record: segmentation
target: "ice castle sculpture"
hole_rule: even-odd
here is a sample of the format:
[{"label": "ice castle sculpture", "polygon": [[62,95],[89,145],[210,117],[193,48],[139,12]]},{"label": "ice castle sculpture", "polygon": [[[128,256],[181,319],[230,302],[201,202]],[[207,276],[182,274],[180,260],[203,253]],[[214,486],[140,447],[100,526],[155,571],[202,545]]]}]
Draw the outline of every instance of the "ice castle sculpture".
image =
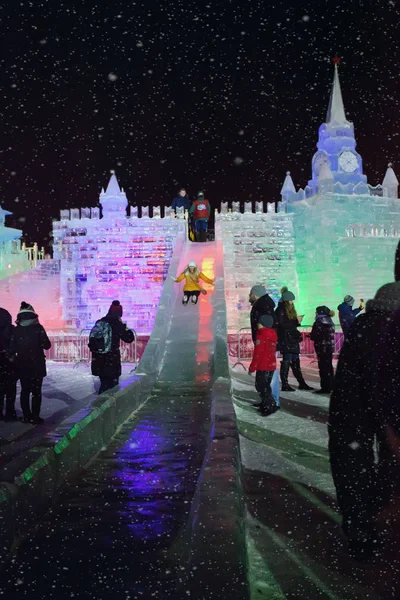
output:
[{"label": "ice castle sculpture", "polygon": [[379,286],[393,279],[393,257],[400,233],[400,202],[398,198],[398,181],[390,163],[381,185],[373,186],[369,184],[363,170],[362,158],[357,151],[353,124],[346,119],[339,78],[338,68],[339,60],[335,59],[334,79],[325,123],[320,126],[317,150],[312,159],[312,177],[305,189],[296,191],[292,182],[286,181],[283,187],[281,208],[294,217],[293,225],[295,240],[296,266],[301,307],[310,321],[315,307],[319,304],[326,304],[335,308],[347,293],[358,299],[372,297]]},{"label": "ice castle sculpture", "polygon": [[12,213],[0,207],[0,279],[11,276],[12,275],[29,269],[30,263],[28,253],[22,249],[20,239],[22,235],[22,231],[14,228],[6,227],[5,222],[5,217],[12,214]]},{"label": "ice castle sculpture", "polygon": [[167,275],[170,261],[179,232],[185,235],[185,220],[175,219],[167,209],[166,214],[161,220],[159,207],[153,207],[153,218],[148,217],[148,209],[142,207],[142,217],[138,218],[136,208],[130,206],[130,216],[126,194],[120,187],[113,171],[107,189],[100,192],[101,216],[99,208],[84,208],[61,211],[61,219],[53,223],[54,249],[54,259],[60,260],[61,298],[64,319],[68,327],[79,329],[90,328],[98,318],[106,314],[113,299],[119,299],[124,309],[123,320],[140,333],[146,334],[151,332],[163,284]]},{"label": "ice castle sculpture", "polygon": [[398,197],[398,180],[390,163],[381,185],[370,186],[364,173],[361,155],[357,152],[353,124],[346,119],[338,71],[339,60],[335,59],[333,84],[325,123],[320,126],[317,148],[312,160],[312,177],[305,188],[296,191],[291,175],[288,171],[282,187],[278,214],[271,212],[261,214],[260,203],[256,203],[256,211],[253,215],[251,205],[245,205],[245,213],[240,215],[234,202],[230,213],[227,206],[222,206],[220,214],[216,214],[216,235],[222,236],[225,253],[225,283],[228,302],[228,328],[232,332],[248,325],[248,291],[254,283],[263,283],[271,295],[278,301],[280,286],[287,285],[296,293],[298,311],[305,314],[304,324],[312,324],[316,305],[325,304],[335,309],[347,293],[358,299],[372,297],[379,286],[393,279],[393,265],[395,249],[400,237],[400,201]]}]

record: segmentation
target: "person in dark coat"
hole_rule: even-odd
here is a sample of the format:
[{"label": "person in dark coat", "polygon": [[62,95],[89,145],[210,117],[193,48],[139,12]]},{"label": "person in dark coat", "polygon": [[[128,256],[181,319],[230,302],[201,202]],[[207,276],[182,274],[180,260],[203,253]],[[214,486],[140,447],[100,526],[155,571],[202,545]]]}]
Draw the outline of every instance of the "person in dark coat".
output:
[{"label": "person in dark coat", "polygon": [[[11,314],[6,310],[0,307],[0,420],[13,421],[17,419],[17,415],[15,410],[16,390],[16,384],[17,380],[13,362],[13,356],[10,349],[11,341],[14,328],[12,324],[12,319]],[[5,408],[5,414],[3,414],[4,406],[4,398],[6,401]]]},{"label": "person in dark coat", "polygon": [[200,191],[196,200],[193,201],[190,206],[189,212],[192,222],[194,225],[195,234],[195,238],[197,242],[207,242],[207,237],[208,223],[211,213],[211,207],[209,201],[205,198],[204,193]]},{"label": "person in dark coat", "polygon": [[312,330],[309,336],[314,343],[314,348],[317,356],[320,378],[321,389],[313,392],[317,394],[330,394],[332,390],[333,379],[334,375],[333,364],[333,355],[335,347],[335,327],[332,318],[335,313],[326,306],[318,306],[316,309],[316,315]]},{"label": "person in dark coat", "polygon": [[271,315],[274,319],[274,327],[275,325],[275,318],[274,314],[275,308],[275,304],[272,298],[268,295],[264,286],[256,284],[252,287],[249,294],[249,301],[252,307],[250,317],[253,344],[255,344],[258,330],[258,326],[259,320],[262,315]]},{"label": "person in dark coat", "polygon": [[343,302],[337,307],[339,318],[340,324],[345,338],[346,337],[356,317],[364,308],[364,303],[360,300],[360,306],[355,309],[352,308],[355,302],[354,298],[350,295],[346,295]]},{"label": "person in dark coat", "polygon": [[[391,435],[398,436],[400,431],[399,397],[399,353],[400,327],[400,282],[383,285],[378,291],[374,299],[367,302],[366,311],[355,320],[344,342],[339,358],[329,409],[329,449],[331,469],[336,489],[338,505],[342,514],[342,527],[348,539],[350,555],[359,560],[368,559],[377,547],[376,516],[388,500],[388,488],[394,482],[392,468],[395,463],[396,481],[400,481],[398,449],[391,447]],[[378,449],[378,463],[374,455],[375,441]],[[395,320],[391,315],[397,310]]]},{"label": "person in dark coat", "polygon": [[15,356],[14,363],[17,377],[20,381],[21,387],[20,401],[23,414],[23,423],[39,424],[43,422],[40,413],[42,398],[41,394],[43,379],[47,374],[46,369],[46,362],[44,350],[48,350],[52,345],[32,306],[23,301],[16,319],[17,326],[13,333],[10,346],[12,352]]},{"label": "person in dark coat", "polygon": [[280,373],[282,386],[282,391],[292,392],[296,391],[288,384],[289,367],[291,367],[294,377],[298,380],[300,390],[313,390],[305,381],[301,370],[300,361],[300,343],[302,336],[298,329],[301,324],[304,315],[298,316],[294,305],[295,295],[284,286],[281,290],[281,299],[275,312],[278,337],[278,350],[282,353],[282,357]]},{"label": "person in dark coat", "polygon": [[182,208],[185,210],[189,210],[190,206],[190,199],[185,189],[181,188],[179,191],[177,196],[173,199],[172,204],[171,206],[175,213],[177,208]]},{"label": "person in dark coat", "polygon": [[118,300],[114,300],[111,305],[107,315],[99,320],[108,323],[111,327],[112,332],[111,345],[111,350],[103,355],[92,351],[92,358],[91,369],[92,375],[100,377],[100,385],[99,394],[105,391],[109,390],[118,385],[121,374],[121,367],[120,344],[121,340],[127,343],[131,343],[135,340],[133,331],[127,328],[126,324],[122,322],[123,308]]}]

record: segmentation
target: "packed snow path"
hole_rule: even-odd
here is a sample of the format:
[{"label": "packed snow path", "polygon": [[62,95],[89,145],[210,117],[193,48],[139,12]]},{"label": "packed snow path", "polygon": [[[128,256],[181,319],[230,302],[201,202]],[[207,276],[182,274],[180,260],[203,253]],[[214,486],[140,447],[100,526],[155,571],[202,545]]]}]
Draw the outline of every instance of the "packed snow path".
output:
[{"label": "packed snow path", "polygon": [[[400,599],[399,552],[396,535],[386,545],[383,555],[364,566],[349,559],[345,541],[340,530],[340,519],[335,502],[336,497],[329,464],[327,423],[329,400],[328,396],[317,396],[309,392],[282,393],[281,411],[267,418],[262,418],[252,406],[255,399],[254,379],[238,366],[232,373],[233,392],[240,436],[243,485],[246,497],[246,532],[251,600],[377,600]],[[319,378],[316,362],[302,357],[303,372],[309,384],[318,389]],[[291,378],[291,383],[297,390],[297,382]]]},{"label": "packed snow path", "polygon": [[[6,599],[17,596],[37,600],[77,598],[86,600],[176,598],[176,585],[181,575],[175,557],[182,542],[180,534],[187,522],[192,500],[207,444],[211,404],[212,360],[214,337],[211,327],[212,305],[210,301],[212,286],[204,284],[210,295],[201,295],[197,306],[181,306],[182,293],[177,294],[165,356],[159,379],[146,403],[92,462],[81,476],[71,481],[61,489],[58,505],[40,523],[36,532],[21,544],[15,559],[2,574],[3,580],[0,589]],[[191,260],[195,259],[209,278],[214,279],[213,244],[188,245],[182,258],[181,269]]]}]

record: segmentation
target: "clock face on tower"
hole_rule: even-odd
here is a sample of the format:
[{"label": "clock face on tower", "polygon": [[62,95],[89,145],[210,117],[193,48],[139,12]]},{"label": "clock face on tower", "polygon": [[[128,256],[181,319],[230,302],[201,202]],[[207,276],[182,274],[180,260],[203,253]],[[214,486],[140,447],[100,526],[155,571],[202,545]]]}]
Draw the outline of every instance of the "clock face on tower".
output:
[{"label": "clock face on tower", "polygon": [[349,151],[343,151],[339,158],[339,166],[344,172],[348,173],[352,173],[357,170],[358,166],[358,161],[356,156],[353,152]]},{"label": "clock face on tower", "polygon": [[329,160],[327,154],[321,151],[316,153],[313,160],[313,168],[316,175],[318,176],[323,165],[329,163]]}]

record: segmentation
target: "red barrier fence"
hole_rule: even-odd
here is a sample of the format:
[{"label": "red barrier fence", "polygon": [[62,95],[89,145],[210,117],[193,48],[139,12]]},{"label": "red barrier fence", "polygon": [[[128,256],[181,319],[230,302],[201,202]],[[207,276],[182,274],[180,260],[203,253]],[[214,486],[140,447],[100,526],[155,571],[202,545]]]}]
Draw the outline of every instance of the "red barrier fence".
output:
[{"label": "red barrier fence", "polygon": [[[89,363],[91,359],[91,353],[88,347],[88,342],[90,330],[84,329],[80,333],[72,330],[49,330],[47,333],[53,346],[45,353],[48,360],[78,364],[81,363]],[[120,349],[122,362],[137,364],[143,353],[150,336],[140,336],[135,335],[135,340],[132,344],[128,344],[121,342]]]},{"label": "red barrier fence", "polygon": [[[243,328],[234,334],[228,334],[228,340],[229,356],[237,358],[240,360],[250,361],[252,357],[254,348],[250,328]],[[304,356],[315,356],[314,344],[307,336],[310,332],[311,328],[306,328],[301,331],[302,336],[302,340],[300,344],[300,353]],[[334,354],[337,355],[340,351],[343,341],[343,335],[341,331],[336,331],[335,336],[335,349]]]}]

